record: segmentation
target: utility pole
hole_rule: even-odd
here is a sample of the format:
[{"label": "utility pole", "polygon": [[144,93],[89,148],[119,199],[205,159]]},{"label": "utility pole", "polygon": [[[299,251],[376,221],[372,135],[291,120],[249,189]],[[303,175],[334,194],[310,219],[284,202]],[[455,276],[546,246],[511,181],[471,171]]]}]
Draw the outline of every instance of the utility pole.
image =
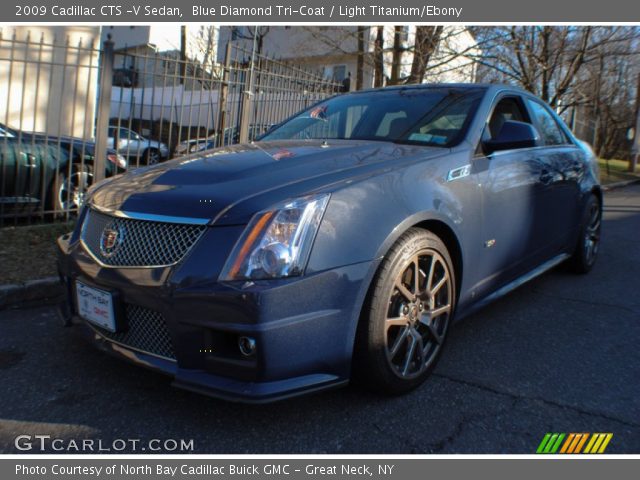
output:
[{"label": "utility pole", "polygon": [[636,117],[636,123],[634,132],[634,136],[629,169],[631,172],[635,172],[636,167],[638,163],[640,155],[640,72],[638,75],[638,82],[636,94],[636,107],[635,111]]}]

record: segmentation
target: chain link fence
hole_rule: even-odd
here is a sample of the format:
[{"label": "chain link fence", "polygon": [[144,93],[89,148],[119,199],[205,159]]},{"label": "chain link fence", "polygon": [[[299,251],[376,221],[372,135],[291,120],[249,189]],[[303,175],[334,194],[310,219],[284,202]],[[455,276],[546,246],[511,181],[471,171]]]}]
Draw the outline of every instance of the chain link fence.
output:
[{"label": "chain link fence", "polygon": [[226,47],[223,63],[204,64],[182,58],[177,52],[157,52],[150,46],[114,50],[110,40],[99,46],[95,41],[72,43],[54,41],[47,43],[43,39],[7,37],[0,32],[0,97],[5,103],[0,102],[0,226],[18,225],[45,220],[66,220],[76,212],[88,187],[97,181],[126,171],[213,148],[251,141],[293,114],[340,91],[342,86],[325,78],[320,74],[230,43]]}]

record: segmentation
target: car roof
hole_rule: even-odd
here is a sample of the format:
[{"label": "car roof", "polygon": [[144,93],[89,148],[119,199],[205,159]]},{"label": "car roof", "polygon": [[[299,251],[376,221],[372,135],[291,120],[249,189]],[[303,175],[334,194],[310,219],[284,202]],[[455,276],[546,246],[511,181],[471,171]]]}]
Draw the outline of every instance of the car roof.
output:
[{"label": "car roof", "polygon": [[450,88],[462,90],[484,90],[487,92],[497,92],[506,90],[529,94],[530,93],[517,86],[495,83],[426,83],[424,84],[398,85],[387,86],[380,88],[374,88],[351,92],[353,94],[366,93],[399,91],[416,90],[424,90]]}]

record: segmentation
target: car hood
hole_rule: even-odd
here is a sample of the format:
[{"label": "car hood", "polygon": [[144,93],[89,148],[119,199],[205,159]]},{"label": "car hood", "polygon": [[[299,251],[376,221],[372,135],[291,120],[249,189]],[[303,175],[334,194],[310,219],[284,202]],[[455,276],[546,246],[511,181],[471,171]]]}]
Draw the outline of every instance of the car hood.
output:
[{"label": "car hood", "polygon": [[220,224],[245,224],[255,212],[287,199],[339,187],[341,183],[395,168],[407,162],[439,157],[448,153],[447,149],[402,145],[385,142],[332,140],[328,143],[308,141],[283,141],[236,145],[184,157],[150,167],[133,170],[110,182],[105,183],[92,192],[90,203],[104,210],[116,210],[133,213],[204,219]]}]

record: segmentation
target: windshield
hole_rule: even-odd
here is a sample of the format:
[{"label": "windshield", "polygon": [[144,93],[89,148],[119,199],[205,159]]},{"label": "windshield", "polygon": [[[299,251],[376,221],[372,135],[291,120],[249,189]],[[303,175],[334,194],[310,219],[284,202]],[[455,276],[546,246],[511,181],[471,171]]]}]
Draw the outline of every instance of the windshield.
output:
[{"label": "windshield", "polygon": [[378,91],[337,96],[315,105],[292,118],[264,136],[261,141],[289,139],[343,139],[385,141],[443,147],[450,147],[462,141],[484,91],[479,88],[436,88],[412,89]]}]

